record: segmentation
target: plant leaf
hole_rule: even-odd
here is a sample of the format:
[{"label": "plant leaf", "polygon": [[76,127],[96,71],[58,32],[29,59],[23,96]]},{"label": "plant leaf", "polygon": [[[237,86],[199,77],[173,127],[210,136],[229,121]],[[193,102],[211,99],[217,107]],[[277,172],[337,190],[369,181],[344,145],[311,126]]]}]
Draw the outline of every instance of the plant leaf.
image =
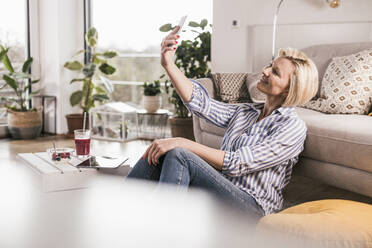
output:
[{"label": "plant leaf", "polygon": [[112,58],[117,56],[118,54],[116,51],[112,50],[109,50],[105,51],[102,55],[106,58]]},{"label": "plant leaf", "polygon": [[107,75],[109,75],[113,74],[116,70],[114,67],[106,63],[103,63],[99,68],[101,72],[102,72]]},{"label": "plant leaf", "polygon": [[9,48],[5,49],[1,46],[0,59],[2,61],[6,53],[8,52]]},{"label": "plant leaf", "polygon": [[[102,59],[97,56],[94,56],[93,59],[93,63],[98,64],[106,63],[106,60]],[[96,55],[98,55],[97,53]]]},{"label": "plant leaf", "polygon": [[28,73],[33,61],[33,58],[31,57],[27,59],[24,63],[22,67],[22,72],[24,73]]},{"label": "plant leaf", "polygon": [[82,91],[82,98],[80,106],[81,106],[84,111],[89,112],[89,109],[93,107],[94,107],[94,102],[92,99],[93,92],[94,88],[94,83],[92,82],[92,78],[86,78],[84,81]]},{"label": "plant leaf", "polygon": [[8,109],[10,109],[14,111],[22,111],[22,109],[17,107],[18,106],[11,106],[7,104],[5,104],[5,107]]},{"label": "plant leaf", "polygon": [[112,93],[114,89],[112,83],[106,78],[102,76],[100,76],[100,79],[104,85],[106,89],[109,93]]},{"label": "plant leaf", "polygon": [[16,102],[19,100],[17,98],[13,97],[1,97],[0,100],[2,102]]},{"label": "plant leaf", "polygon": [[94,63],[89,63],[85,65],[83,69],[83,74],[87,77],[91,77],[93,76],[95,72],[96,66]]},{"label": "plant leaf", "polygon": [[30,100],[35,96],[41,92],[41,90],[36,90],[38,91],[31,92],[26,98],[25,96],[25,101],[29,101]]},{"label": "plant leaf", "polygon": [[163,25],[158,29],[162,32],[170,32],[168,31],[172,30],[172,25],[169,23]]},{"label": "plant leaf", "polygon": [[16,91],[17,91],[18,87],[18,83],[16,82],[17,81],[7,75],[3,75],[3,79],[5,80],[8,85]]},{"label": "plant leaf", "polygon": [[25,86],[23,90],[25,93],[30,87],[31,89],[32,84],[35,84],[39,82],[41,80],[39,79],[37,80],[35,80],[31,81],[31,83]]},{"label": "plant leaf", "polygon": [[70,84],[75,83],[73,82],[84,81],[84,78],[80,79],[79,78],[75,79],[72,79],[70,82]]},{"label": "plant leaf", "polygon": [[199,27],[200,26],[197,22],[191,21],[190,21],[188,25],[191,27]]},{"label": "plant leaf", "polygon": [[98,94],[106,94],[106,92],[103,88],[99,86],[95,86],[95,89]]},{"label": "plant leaf", "polygon": [[70,70],[80,71],[83,67],[83,65],[78,61],[73,61],[71,62],[66,62],[64,65],[64,67]]},{"label": "plant leaf", "polygon": [[7,54],[4,54],[3,59],[3,63],[4,65],[10,73],[13,73],[14,71],[13,67]]},{"label": "plant leaf", "polygon": [[106,100],[109,100],[109,97],[105,94],[95,94],[92,96],[92,100],[94,101],[98,101],[102,102]]},{"label": "plant leaf", "polygon": [[15,79],[26,79],[31,78],[31,74],[27,73],[19,72],[14,72],[13,74],[12,72],[12,77]]},{"label": "plant leaf", "polygon": [[98,37],[98,33],[96,29],[93,27],[91,27],[86,34],[86,38],[85,36],[86,41],[90,47],[95,47],[97,44]]},{"label": "plant leaf", "polygon": [[82,98],[82,91],[80,90],[78,91],[77,91],[71,94],[70,98],[70,102],[71,106],[75,106],[81,102]]},{"label": "plant leaf", "polygon": [[38,91],[34,91],[29,94],[29,98],[30,96],[31,98],[36,95],[40,93],[42,91],[40,90],[36,90]]},{"label": "plant leaf", "polygon": [[201,19],[200,26],[203,30],[207,25],[208,23],[207,19],[203,19],[202,21]]},{"label": "plant leaf", "polygon": [[86,51],[87,50],[83,49],[78,51],[73,55],[76,56]]}]

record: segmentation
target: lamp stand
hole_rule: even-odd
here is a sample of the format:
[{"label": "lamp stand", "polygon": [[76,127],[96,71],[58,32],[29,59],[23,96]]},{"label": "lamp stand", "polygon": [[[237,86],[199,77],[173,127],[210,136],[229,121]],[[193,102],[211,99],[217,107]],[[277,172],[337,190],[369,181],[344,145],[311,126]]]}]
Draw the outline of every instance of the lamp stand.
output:
[{"label": "lamp stand", "polygon": [[276,35],[277,19],[278,18],[279,10],[281,5],[284,0],[280,0],[279,4],[278,4],[276,12],[274,16],[273,29],[273,34],[272,38],[273,36],[272,43],[272,61],[274,61],[275,57],[275,51]]}]

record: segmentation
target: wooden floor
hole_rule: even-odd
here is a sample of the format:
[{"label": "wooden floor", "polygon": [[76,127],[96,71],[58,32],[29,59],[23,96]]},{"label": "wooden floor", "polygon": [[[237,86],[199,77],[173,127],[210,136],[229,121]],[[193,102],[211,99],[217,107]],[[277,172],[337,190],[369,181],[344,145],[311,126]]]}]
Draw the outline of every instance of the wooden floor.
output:
[{"label": "wooden floor", "polygon": [[[363,202],[372,204],[372,198],[361,195],[348,191],[329,186],[301,176],[293,175],[290,183],[287,187],[284,195],[285,197],[284,207],[286,208],[301,203],[315,200],[326,199],[345,199]],[[41,152],[53,146],[52,142],[55,142],[57,147],[74,147],[74,141],[71,139],[67,139],[63,136],[49,136],[36,139],[37,140],[22,140],[0,139],[0,150],[1,166],[14,165],[14,161],[18,153],[31,152]],[[106,141],[92,140],[91,147],[92,154],[101,155],[125,155],[130,156],[133,163],[139,159],[151,142],[142,140],[137,140],[124,143]]]}]

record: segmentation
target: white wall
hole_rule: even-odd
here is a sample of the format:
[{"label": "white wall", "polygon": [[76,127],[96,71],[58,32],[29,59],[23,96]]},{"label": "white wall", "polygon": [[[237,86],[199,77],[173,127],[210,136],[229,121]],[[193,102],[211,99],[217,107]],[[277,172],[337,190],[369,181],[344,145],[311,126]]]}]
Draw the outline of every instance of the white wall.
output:
[{"label": "white wall", "polygon": [[66,61],[70,60],[72,55],[77,51],[84,48],[83,38],[84,28],[83,1],[69,0],[32,0],[30,8],[31,22],[31,55],[35,60],[35,68],[32,69],[40,77],[41,81],[42,94],[49,95],[53,95],[57,97],[57,133],[61,134],[67,132],[67,125],[65,117],[66,114],[79,112],[80,108],[71,108],[69,101],[69,96],[77,86],[72,86],[68,84],[74,74],[64,69],[63,65]]},{"label": "white wall", "polygon": [[[270,60],[271,51],[272,27],[273,17],[279,0],[214,0],[213,7],[213,23],[212,50],[212,71],[217,72],[241,72],[250,71],[257,67],[254,61]],[[372,0],[342,0],[340,8],[332,9],[327,5],[325,0],[284,0],[280,10],[278,24],[282,25],[301,24],[327,24],[356,23],[355,30],[345,30],[343,40],[337,40],[339,43],[353,41],[366,41],[371,40],[371,29],[369,34],[365,36],[361,34],[368,23],[372,21]],[[261,29],[267,33],[260,33],[261,40],[255,42],[256,47],[250,47],[255,37],[252,37],[252,32],[249,32],[249,27],[264,27]],[[252,59],[253,56],[265,56],[262,54],[255,54],[255,50],[263,48],[257,46],[259,42],[263,46],[269,50],[264,58],[258,58]],[[284,33],[280,34],[280,27],[278,30],[277,43],[284,46],[288,44],[282,39],[288,39]],[[310,28],[305,39],[309,39],[309,44],[311,44],[311,36],[319,36],[319,30]],[[335,42],[335,37],[329,34],[321,39],[322,43],[328,43]],[[240,25],[236,28],[232,28],[232,20],[237,20]],[[358,36],[351,40],[348,31],[352,33],[358,33]],[[324,30],[322,34],[326,35],[333,27],[331,24],[328,29]]]},{"label": "white wall", "polygon": [[[57,133],[65,133],[67,129],[65,114],[79,112],[80,108],[71,108],[69,102],[69,96],[78,85],[72,86],[68,84],[74,74],[64,69],[63,64],[78,50],[83,49],[83,1],[71,0],[30,0],[31,20],[31,55],[35,60],[33,71],[40,76],[44,94],[57,95]],[[278,0],[214,0],[213,7],[212,63],[212,71],[241,72],[250,71],[258,66],[254,64],[257,60],[258,65],[264,61],[271,50],[266,52],[266,54],[257,53],[258,49],[250,47],[255,37],[251,37],[250,28],[255,27],[256,40],[261,28],[266,32],[261,34],[263,40],[254,41],[256,47],[259,42],[266,48],[268,44],[271,48],[271,27]],[[347,23],[360,22],[355,26],[359,34],[365,26],[363,22],[372,22],[372,0],[342,0],[339,9],[332,9],[327,6],[324,0],[284,0],[280,13],[278,24],[286,26],[293,24],[336,23]],[[278,37],[278,44],[286,45],[279,28]],[[240,25],[236,28],[232,27],[232,20],[237,20]],[[326,37],[324,42],[331,42],[330,38]],[[255,56],[265,56],[260,58],[251,59]]]}]

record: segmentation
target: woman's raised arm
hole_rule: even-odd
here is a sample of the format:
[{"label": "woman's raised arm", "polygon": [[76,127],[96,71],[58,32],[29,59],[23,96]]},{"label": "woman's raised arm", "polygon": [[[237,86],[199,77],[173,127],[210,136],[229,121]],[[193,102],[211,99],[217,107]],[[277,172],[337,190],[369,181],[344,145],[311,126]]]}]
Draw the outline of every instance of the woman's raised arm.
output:
[{"label": "woman's raised arm", "polygon": [[164,38],[161,44],[161,64],[166,71],[170,79],[178,94],[184,102],[189,102],[191,99],[193,87],[193,83],[183,74],[175,64],[173,59],[178,41],[179,37],[180,37],[177,33],[180,28],[178,25],[173,31]]}]

